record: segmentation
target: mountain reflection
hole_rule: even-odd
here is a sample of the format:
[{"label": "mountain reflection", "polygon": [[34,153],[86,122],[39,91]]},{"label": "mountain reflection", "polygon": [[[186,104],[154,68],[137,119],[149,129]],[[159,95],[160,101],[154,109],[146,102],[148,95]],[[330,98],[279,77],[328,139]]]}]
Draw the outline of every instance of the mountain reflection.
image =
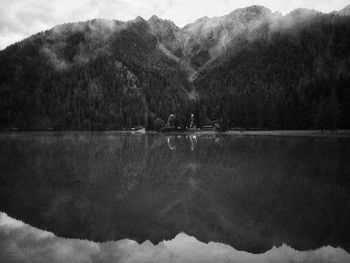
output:
[{"label": "mountain reflection", "polygon": [[350,193],[348,176],[350,172],[350,140],[345,138],[310,138],[244,137],[198,135],[136,135],[116,133],[77,133],[39,134],[0,135],[1,167],[0,182],[0,210],[41,229],[52,231],[59,236],[100,241],[128,238],[143,241],[149,239],[154,242],[172,238],[182,231],[203,241],[217,241],[229,244],[238,249],[253,252],[261,252],[269,249],[274,245],[285,243],[302,250],[328,245],[339,246],[349,250],[350,235],[348,226]]}]

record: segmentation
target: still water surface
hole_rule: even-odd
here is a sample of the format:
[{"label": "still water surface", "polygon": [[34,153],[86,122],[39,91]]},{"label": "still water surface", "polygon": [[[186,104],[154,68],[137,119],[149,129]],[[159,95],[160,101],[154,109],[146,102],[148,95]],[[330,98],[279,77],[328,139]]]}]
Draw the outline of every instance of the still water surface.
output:
[{"label": "still water surface", "polygon": [[152,134],[63,132],[59,133],[0,133],[0,210],[35,227],[53,232],[58,236],[103,241],[128,238],[142,242],[148,239],[154,242],[172,238],[180,232],[184,232],[202,241],[216,241],[228,244],[237,249],[252,252],[262,252],[284,243],[300,250],[320,247],[324,245],[340,246],[349,251],[350,247],[350,138],[276,137],[245,137],[222,135],[165,135]]}]

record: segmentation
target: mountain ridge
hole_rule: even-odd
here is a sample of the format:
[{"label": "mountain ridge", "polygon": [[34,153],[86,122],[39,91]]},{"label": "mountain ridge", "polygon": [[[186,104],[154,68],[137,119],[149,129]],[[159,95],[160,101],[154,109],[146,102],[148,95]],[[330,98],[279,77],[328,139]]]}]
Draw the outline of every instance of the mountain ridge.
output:
[{"label": "mountain ridge", "polygon": [[[158,20],[171,22],[176,28],[181,29],[185,28],[191,24],[195,23],[198,20],[204,19],[208,20],[226,17],[227,16],[238,11],[245,10],[252,8],[260,7],[260,8],[271,11],[272,12],[271,10],[263,6],[256,5],[252,5],[247,7],[242,8],[238,8],[232,11],[228,14],[221,16],[216,16],[212,17],[204,16],[195,20],[194,22],[189,22],[191,23],[186,24],[182,27],[177,26],[174,22],[168,19],[159,18],[157,15],[153,15],[147,20],[140,16],[138,16],[134,19],[123,21],[115,19],[97,18],[90,19],[90,20],[74,22],[68,22],[56,25],[50,29],[45,30],[41,32],[45,32],[51,30],[52,30],[57,27],[60,27],[74,24],[78,24],[95,20],[110,21],[110,22],[115,21],[120,23],[124,23],[142,21],[151,21],[153,17],[158,19]],[[280,16],[286,16],[292,13],[297,10],[306,10],[313,11],[317,12],[321,14],[329,14],[342,15],[346,16],[350,15],[350,12],[348,12],[350,9],[350,5],[348,5],[343,8],[339,10],[332,11],[327,13],[319,11],[312,9],[302,8],[298,8],[286,13],[286,15],[282,15],[279,11],[275,11],[274,14],[276,14]],[[19,43],[36,35],[41,33],[39,32],[12,44],[11,44],[3,49],[3,50],[17,43]]]}]

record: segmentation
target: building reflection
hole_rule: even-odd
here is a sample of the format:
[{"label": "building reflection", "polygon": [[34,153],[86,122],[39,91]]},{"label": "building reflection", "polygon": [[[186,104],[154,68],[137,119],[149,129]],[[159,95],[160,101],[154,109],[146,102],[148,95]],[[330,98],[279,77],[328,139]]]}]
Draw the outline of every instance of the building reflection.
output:
[{"label": "building reflection", "polygon": [[183,144],[185,141],[185,144],[190,146],[191,151],[194,151],[196,147],[197,143],[197,135],[193,134],[189,134],[191,135],[181,136],[169,135],[165,137],[169,150],[174,151],[178,148],[179,148],[180,144]]},{"label": "building reflection", "polygon": [[172,151],[176,150],[176,141],[175,143],[176,137],[174,136],[166,136],[166,140],[168,145],[168,148]]},{"label": "building reflection", "polygon": [[191,135],[186,136],[186,138],[188,138],[190,142],[191,150],[192,152],[195,148],[197,143],[197,136],[193,134]]}]

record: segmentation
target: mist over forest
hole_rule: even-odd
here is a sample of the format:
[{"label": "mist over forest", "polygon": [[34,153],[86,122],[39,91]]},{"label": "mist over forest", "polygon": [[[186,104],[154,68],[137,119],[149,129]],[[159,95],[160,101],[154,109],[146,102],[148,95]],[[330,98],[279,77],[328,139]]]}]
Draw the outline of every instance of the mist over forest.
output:
[{"label": "mist over forest", "polygon": [[10,46],[0,52],[0,128],[17,128],[23,130],[49,129],[62,130],[116,130],[140,126],[153,130],[155,119],[160,118],[166,121],[170,114],[175,114],[177,126],[184,127],[188,126],[193,112],[197,128],[218,122],[229,128],[239,127],[269,129],[323,129],[350,128],[350,25],[349,6],[339,11],[326,14],[314,10],[298,9],[284,15],[261,6],[252,6],[233,11],[225,16],[211,18],[203,17],[181,28],[170,21],[153,16],[147,21],[140,17],[128,22],[99,19],[82,22],[59,25],[47,31],[39,33]]}]

